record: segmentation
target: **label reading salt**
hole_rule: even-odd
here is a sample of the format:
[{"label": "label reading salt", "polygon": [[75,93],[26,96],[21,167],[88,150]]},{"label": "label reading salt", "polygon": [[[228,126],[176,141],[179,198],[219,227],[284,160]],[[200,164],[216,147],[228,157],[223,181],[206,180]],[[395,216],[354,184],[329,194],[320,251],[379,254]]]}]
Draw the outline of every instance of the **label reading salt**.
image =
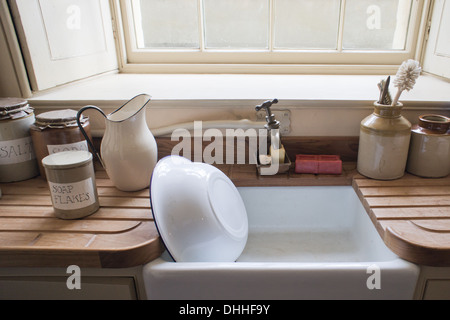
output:
[{"label": "label reading salt", "polygon": [[94,191],[94,187],[93,183],[92,178],[89,178],[78,182],[70,183],[54,183],[49,181],[49,184],[52,197],[53,206],[58,209],[65,210],[81,209],[91,205],[96,202]]},{"label": "label reading salt", "polygon": [[25,162],[36,158],[34,151],[31,136],[12,140],[0,141],[0,165],[14,164],[19,163]]},{"label": "label reading salt", "polygon": [[81,141],[73,143],[54,145],[47,145],[47,147],[49,154],[58,153],[58,152],[67,151],[88,151],[88,148],[86,140]]}]

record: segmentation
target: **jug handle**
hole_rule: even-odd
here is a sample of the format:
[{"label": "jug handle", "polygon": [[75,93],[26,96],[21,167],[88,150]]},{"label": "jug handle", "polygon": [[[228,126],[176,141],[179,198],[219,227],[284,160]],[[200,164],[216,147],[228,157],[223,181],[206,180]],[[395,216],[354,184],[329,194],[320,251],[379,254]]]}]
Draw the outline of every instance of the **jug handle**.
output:
[{"label": "jug handle", "polygon": [[94,153],[97,158],[100,162],[103,168],[107,169],[106,168],[102,159],[99,154],[95,148],[93,143],[85,131],[80,121],[81,115],[82,117],[82,112],[83,112],[88,109],[94,109],[98,111],[106,118],[106,116],[104,112],[99,108],[95,106],[89,105],[88,106],[82,107],[77,113],[77,124],[82,133],[86,140],[89,146]]}]

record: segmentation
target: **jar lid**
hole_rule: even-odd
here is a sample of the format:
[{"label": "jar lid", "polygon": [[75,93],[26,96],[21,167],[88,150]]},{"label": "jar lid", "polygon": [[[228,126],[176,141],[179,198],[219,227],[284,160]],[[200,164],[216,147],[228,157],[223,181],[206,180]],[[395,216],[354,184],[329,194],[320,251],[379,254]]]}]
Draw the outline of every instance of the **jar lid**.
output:
[{"label": "jar lid", "polygon": [[[36,115],[35,127],[36,126],[42,130],[46,128],[54,128],[77,127],[77,111],[70,109],[65,109],[63,110],[58,110],[46,112]],[[88,117],[81,115],[80,121],[83,125],[87,120],[88,122]]]},{"label": "jar lid", "polygon": [[34,109],[30,106],[29,107],[28,101],[20,98],[8,97],[4,98],[0,98],[0,120],[8,120],[21,118],[28,115],[32,113]]},{"label": "jar lid", "polygon": [[423,115],[419,116],[419,126],[425,129],[438,133],[442,134],[447,132],[449,130],[450,126],[450,118],[441,115],[431,114],[425,114],[427,115]]},{"label": "jar lid", "polygon": [[42,159],[42,163],[45,168],[52,169],[66,169],[78,167],[84,165],[92,160],[92,154],[87,151],[81,151],[77,150],[75,151],[67,151],[55,153],[47,156]]}]

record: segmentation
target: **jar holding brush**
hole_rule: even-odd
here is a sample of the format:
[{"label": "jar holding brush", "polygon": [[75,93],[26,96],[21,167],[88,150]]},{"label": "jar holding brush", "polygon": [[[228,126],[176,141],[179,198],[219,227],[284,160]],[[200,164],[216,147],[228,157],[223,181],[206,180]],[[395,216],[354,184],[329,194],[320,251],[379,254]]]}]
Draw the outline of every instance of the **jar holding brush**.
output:
[{"label": "jar holding brush", "polygon": [[390,77],[379,85],[381,94],[379,100],[374,103],[374,110],[372,114],[361,121],[360,128],[359,147],[358,152],[357,169],[360,174],[370,178],[382,180],[391,180],[399,178],[404,175],[408,154],[411,131],[411,123],[401,115],[402,103],[398,102],[400,96],[404,89],[408,91],[412,89],[421,71],[418,62],[413,60],[409,60],[402,63],[398,71],[394,80],[394,84],[398,90],[393,100],[389,93],[389,87]]}]

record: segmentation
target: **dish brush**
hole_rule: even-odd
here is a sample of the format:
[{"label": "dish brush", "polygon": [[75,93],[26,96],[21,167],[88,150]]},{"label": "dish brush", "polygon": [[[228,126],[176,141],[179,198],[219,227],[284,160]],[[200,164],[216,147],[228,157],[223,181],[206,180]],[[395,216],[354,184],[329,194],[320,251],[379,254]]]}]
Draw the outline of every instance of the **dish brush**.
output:
[{"label": "dish brush", "polygon": [[408,91],[412,89],[415,84],[417,79],[421,72],[421,68],[418,61],[410,59],[403,62],[397,71],[396,76],[393,82],[394,86],[398,88],[397,92],[392,102],[392,106],[396,106],[401,94],[404,90]]}]

